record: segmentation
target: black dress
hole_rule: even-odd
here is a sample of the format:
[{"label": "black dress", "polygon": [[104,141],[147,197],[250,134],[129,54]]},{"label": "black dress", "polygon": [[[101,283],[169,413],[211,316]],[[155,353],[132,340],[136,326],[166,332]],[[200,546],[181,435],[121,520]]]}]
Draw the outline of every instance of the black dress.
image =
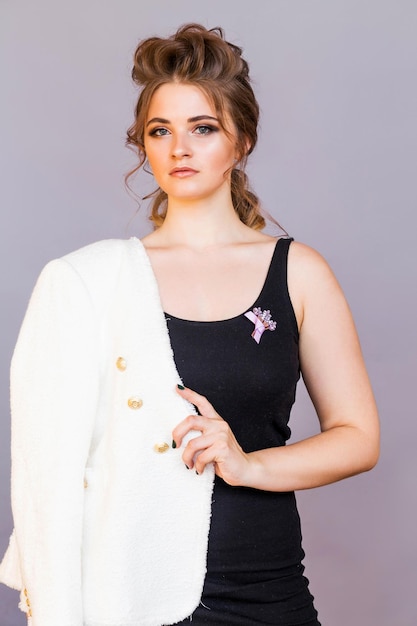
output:
[{"label": "black dress", "polygon": [[[298,329],[287,286],[287,258],[290,239],[279,239],[276,245],[266,279],[260,294],[249,310],[234,318],[212,322],[187,321],[165,314],[176,364],[185,385],[207,397],[217,411],[229,424],[238,442],[246,452],[284,445],[290,434],[288,422],[299,376]],[[227,485],[222,479],[215,477],[206,577],[201,603],[191,617],[191,626],[199,626],[203,624],[235,626],[271,625],[294,626],[319,626],[307,580],[303,574],[300,522],[294,492],[276,493]],[[190,626],[190,617],[180,623]]]}]

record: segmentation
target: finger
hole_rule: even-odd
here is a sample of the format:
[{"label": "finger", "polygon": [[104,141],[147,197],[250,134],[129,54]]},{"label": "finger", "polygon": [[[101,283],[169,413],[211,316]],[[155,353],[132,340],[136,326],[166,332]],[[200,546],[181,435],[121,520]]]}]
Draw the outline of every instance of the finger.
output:
[{"label": "finger", "polygon": [[213,463],[216,469],[216,473],[218,473],[218,469],[225,463],[227,458],[230,454],[230,450],[227,444],[227,442],[219,440],[214,440],[213,444],[198,452],[194,457],[193,462],[193,466],[197,474],[201,474],[207,465]]},{"label": "finger", "polygon": [[220,417],[212,405],[205,396],[201,395],[194,391],[188,388],[181,385],[177,385],[177,392],[185,399],[189,402],[197,407],[200,414],[206,417],[211,418],[218,418]]},{"label": "finger", "polygon": [[210,465],[214,463],[213,457],[213,453],[211,448],[206,450],[199,453],[196,457],[194,463],[194,470],[196,474],[201,475],[204,471],[207,465]]},{"label": "finger", "polygon": [[216,443],[216,437],[214,433],[210,433],[209,435],[202,435],[194,438],[188,442],[184,450],[182,457],[183,462],[188,468],[192,468],[196,466],[196,462],[200,455],[206,452],[210,449],[214,447]]},{"label": "finger", "polygon": [[196,431],[202,433],[209,427],[210,423],[210,419],[204,416],[198,415],[188,415],[183,421],[178,424],[172,432],[173,443],[174,441],[173,447],[180,447],[183,442],[183,438],[188,434]]}]

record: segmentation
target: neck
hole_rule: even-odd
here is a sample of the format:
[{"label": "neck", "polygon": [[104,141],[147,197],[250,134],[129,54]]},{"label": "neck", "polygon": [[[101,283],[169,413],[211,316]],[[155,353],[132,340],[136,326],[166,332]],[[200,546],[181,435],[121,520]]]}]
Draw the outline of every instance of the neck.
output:
[{"label": "neck", "polygon": [[157,231],[159,240],[163,245],[176,246],[185,246],[196,249],[201,249],[219,245],[224,245],[233,241],[244,240],[247,227],[242,223],[233,207],[232,201],[223,202],[219,199],[183,202],[169,198],[167,214],[163,224]]}]

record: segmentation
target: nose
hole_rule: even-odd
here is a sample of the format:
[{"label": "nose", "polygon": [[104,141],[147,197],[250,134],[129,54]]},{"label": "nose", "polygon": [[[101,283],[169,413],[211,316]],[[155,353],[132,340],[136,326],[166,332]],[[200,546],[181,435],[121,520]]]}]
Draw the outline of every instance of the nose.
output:
[{"label": "nose", "polygon": [[180,134],[173,136],[172,151],[172,156],[177,159],[191,156],[191,148],[190,143],[186,134]]}]

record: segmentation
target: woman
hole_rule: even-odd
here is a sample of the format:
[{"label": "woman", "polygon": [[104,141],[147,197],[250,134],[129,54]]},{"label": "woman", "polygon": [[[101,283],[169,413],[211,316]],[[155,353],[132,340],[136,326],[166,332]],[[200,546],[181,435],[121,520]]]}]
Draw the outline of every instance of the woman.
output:
[{"label": "woman", "polygon": [[[12,361],[12,494],[15,529],[0,571],[2,581],[21,590],[21,605],[33,626],[156,626],[164,624],[245,624],[319,625],[318,619],[303,571],[301,533],[293,490],[317,487],[372,468],[378,457],[378,426],[376,409],[349,309],[330,268],[314,250],[285,238],[277,239],[261,233],[264,223],[256,196],[248,189],[243,167],[257,140],[258,107],[239,48],[225,41],[221,29],[208,30],[198,25],[186,25],[168,39],[150,38],[137,47],[132,77],[142,88],[127,142],[137,148],[140,168],[147,160],[159,186],[151,209],[155,230],[141,240],[99,242],[52,262],[44,269],[34,291]],[[300,370],[318,414],[321,434],[287,446],[289,415]]]}]

